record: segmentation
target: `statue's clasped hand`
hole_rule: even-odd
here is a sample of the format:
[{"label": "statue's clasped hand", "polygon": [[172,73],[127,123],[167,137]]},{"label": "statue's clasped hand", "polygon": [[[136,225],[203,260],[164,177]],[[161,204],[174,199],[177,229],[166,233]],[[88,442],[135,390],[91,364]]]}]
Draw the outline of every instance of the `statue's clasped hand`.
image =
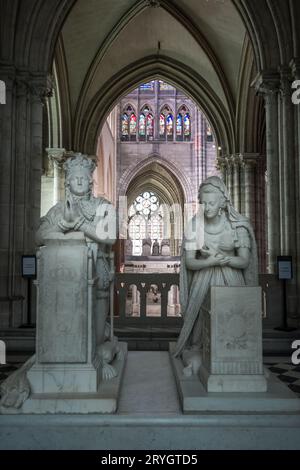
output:
[{"label": "statue's clasped hand", "polygon": [[81,213],[78,205],[72,198],[68,198],[65,203],[64,212],[64,219],[60,221],[59,225],[61,229],[65,232],[73,230],[79,230],[79,229],[85,220],[83,215]]},{"label": "statue's clasped hand", "polygon": [[78,205],[72,198],[68,198],[65,203],[64,214],[64,219],[69,223],[75,223],[81,215],[81,213]]},{"label": "statue's clasped hand", "polygon": [[214,257],[218,255],[218,251],[213,248],[208,246],[203,246],[203,248],[201,250],[201,256],[204,258]]},{"label": "statue's clasped hand", "polygon": [[201,256],[206,259],[211,266],[228,266],[230,265],[231,257],[225,256],[219,252],[215,249],[211,247],[204,246],[201,250]]}]

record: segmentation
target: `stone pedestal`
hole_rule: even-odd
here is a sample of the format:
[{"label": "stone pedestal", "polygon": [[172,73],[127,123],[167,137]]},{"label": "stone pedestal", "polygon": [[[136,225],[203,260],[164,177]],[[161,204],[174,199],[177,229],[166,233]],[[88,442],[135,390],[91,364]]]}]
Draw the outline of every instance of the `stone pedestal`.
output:
[{"label": "stone pedestal", "polygon": [[39,276],[37,284],[38,293],[37,304],[37,340],[36,363],[27,374],[33,393],[64,393],[97,392],[101,370],[101,366],[97,360],[95,332],[95,314],[93,307],[93,302],[96,279],[93,269],[94,261],[82,233],[78,232],[66,236],[62,235],[58,238],[48,241],[47,246],[41,247],[38,256],[38,268]]},{"label": "stone pedestal", "polygon": [[261,287],[212,287],[202,308],[203,325],[202,330],[202,339],[203,349],[202,364],[199,372],[201,381],[208,392],[264,392],[268,389],[263,370],[262,345],[262,323],[261,300]]},{"label": "stone pedestal", "polygon": [[[114,413],[117,409],[117,403],[127,350],[126,345],[117,343],[117,339],[99,344],[97,340],[97,315],[104,315],[103,324],[105,324],[106,312],[99,311],[97,297],[98,275],[96,269],[97,252],[93,243],[87,243],[84,234],[80,232],[73,232],[67,235],[54,233],[46,241],[46,246],[41,247],[38,254],[37,307],[37,322],[36,355],[18,373],[20,378],[15,379],[22,393],[28,387],[29,398],[20,406],[11,407],[6,404],[0,408],[2,413],[12,414],[59,413]],[[109,381],[102,373],[105,367],[113,372]]]}]

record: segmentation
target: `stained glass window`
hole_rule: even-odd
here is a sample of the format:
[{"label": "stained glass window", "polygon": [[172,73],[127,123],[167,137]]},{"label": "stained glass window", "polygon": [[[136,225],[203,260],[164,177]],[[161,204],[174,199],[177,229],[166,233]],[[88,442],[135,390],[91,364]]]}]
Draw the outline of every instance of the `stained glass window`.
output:
[{"label": "stained glass window", "polygon": [[165,115],[161,113],[160,115],[159,126],[159,134],[161,138],[163,138],[165,137],[166,129],[166,122]]},{"label": "stained glass window", "polygon": [[130,117],[129,126],[130,139],[134,140],[136,139],[137,125],[137,121],[136,116],[133,112]]},{"label": "stained glass window", "polygon": [[154,90],[154,85],[155,81],[150,81],[152,82],[148,82],[144,84],[140,85],[140,90],[149,91],[147,90],[152,91]]},{"label": "stained glass window", "polygon": [[133,242],[133,255],[140,256],[142,252],[143,239],[150,237],[153,240],[157,239],[161,243],[163,232],[163,217],[162,208],[158,197],[151,191],[145,191],[138,196],[130,207],[128,213],[130,221],[129,222],[129,235]]},{"label": "stained glass window", "polygon": [[150,112],[147,116],[147,137],[151,139],[152,137],[153,139],[154,131],[154,119],[152,114]]},{"label": "stained glass window", "polygon": [[181,114],[180,113],[177,115],[176,126],[176,136],[178,140],[182,139],[183,133],[183,119]]},{"label": "stained glass window", "polygon": [[128,138],[129,132],[129,119],[127,114],[125,113],[123,113],[121,123],[121,138],[125,140]]},{"label": "stained glass window", "polygon": [[186,140],[190,139],[191,133],[191,123],[190,116],[187,112],[184,117],[184,137]]},{"label": "stained glass window", "polygon": [[159,202],[157,197],[153,192],[147,191],[142,194],[135,199],[134,206],[135,212],[143,215],[147,217],[147,219],[149,215],[154,213],[158,210],[159,206]]},{"label": "stained glass window", "polygon": [[166,120],[166,131],[168,140],[172,140],[173,138],[173,118],[172,114],[168,114]]},{"label": "stained glass window", "polygon": [[140,140],[145,140],[147,139],[152,140],[154,135],[154,118],[152,113],[148,105],[145,105],[142,109],[140,114],[139,123],[139,134]]},{"label": "stained glass window", "polygon": [[141,112],[139,119],[139,133],[140,137],[145,138],[146,134],[146,118],[144,114],[142,113]]}]

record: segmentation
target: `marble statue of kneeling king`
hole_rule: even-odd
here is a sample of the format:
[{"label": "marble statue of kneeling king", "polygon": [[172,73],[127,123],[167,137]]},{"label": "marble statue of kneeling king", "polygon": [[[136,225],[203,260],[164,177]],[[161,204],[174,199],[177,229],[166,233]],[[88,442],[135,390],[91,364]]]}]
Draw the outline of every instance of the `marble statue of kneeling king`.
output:
[{"label": "marble statue of kneeling king", "polygon": [[[109,258],[104,255],[109,255],[112,246],[116,240],[116,213],[111,203],[104,198],[95,198],[92,194],[92,187],[93,183],[92,176],[96,166],[92,160],[81,154],[74,154],[74,156],[68,159],[64,166],[66,173],[65,202],[58,202],[42,219],[36,237],[37,246],[43,245],[49,234],[64,234],[74,231],[83,232],[94,253],[96,262],[96,269],[98,277],[98,305],[96,317],[96,330],[97,344],[100,349],[103,363],[103,378],[107,380],[114,377],[116,373],[113,367],[109,365],[118,351],[117,338],[109,342],[110,326],[105,322],[109,307],[109,298],[108,289],[114,275],[109,264]],[[105,291],[107,300],[105,303]]]},{"label": "marble statue of kneeling king", "polygon": [[[42,218],[36,236],[36,242],[39,247],[47,246],[53,240],[61,240],[68,244],[68,237],[72,238],[72,232],[81,232],[88,247],[91,258],[92,256],[96,280],[94,304],[94,343],[101,366],[102,380],[107,381],[117,376],[117,372],[111,363],[115,358],[120,359],[122,354],[118,344],[117,338],[113,336],[112,327],[106,322],[109,310],[110,286],[114,276],[114,269],[112,265],[111,248],[116,239],[116,214],[112,204],[103,198],[95,198],[92,194],[92,177],[95,167],[95,163],[85,155],[79,154],[73,154],[65,163],[64,168],[66,172],[65,195],[65,201],[59,202],[49,210],[46,216]],[[2,384],[1,390],[2,394],[1,406],[19,408],[30,394],[29,383],[27,379],[28,368],[34,363],[34,356],[29,363],[15,373],[9,382]]]}]

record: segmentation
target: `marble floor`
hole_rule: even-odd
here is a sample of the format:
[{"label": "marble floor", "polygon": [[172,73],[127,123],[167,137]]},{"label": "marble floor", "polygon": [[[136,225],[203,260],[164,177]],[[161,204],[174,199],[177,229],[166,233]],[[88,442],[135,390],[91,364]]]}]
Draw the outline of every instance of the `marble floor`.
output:
[{"label": "marble floor", "polygon": [[[121,391],[121,396],[119,404],[119,413],[124,414],[141,413],[162,414],[176,414],[181,413],[173,372],[171,366],[168,352],[162,351],[129,351]],[[269,370],[279,378],[289,388],[300,397],[300,366],[294,366],[288,362],[288,358],[277,358],[277,360],[266,358],[265,363]],[[21,365],[19,364],[8,364],[6,365],[0,365],[0,383],[4,380]]]},{"label": "marble floor", "polygon": [[[183,415],[177,396],[177,391],[168,353],[161,351],[129,351],[122,385],[118,411],[116,415],[3,415],[0,420],[0,450],[38,450],[97,450],[170,450],[238,450],[291,450],[300,449],[299,435],[300,431],[300,413],[286,413],[274,414],[228,413],[216,412],[193,415]],[[286,386],[300,394],[299,385],[299,367],[291,366],[282,358],[266,359],[270,372],[279,376]],[[0,381],[4,379],[16,369],[17,365],[0,366]]]},{"label": "marble floor", "polygon": [[176,414],[180,413],[180,405],[177,394],[175,381],[168,353],[159,351],[155,352],[129,351],[125,370],[119,407],[119,413],[124,414],[140,413],[143,414],[147,413],[152,414]]}]

